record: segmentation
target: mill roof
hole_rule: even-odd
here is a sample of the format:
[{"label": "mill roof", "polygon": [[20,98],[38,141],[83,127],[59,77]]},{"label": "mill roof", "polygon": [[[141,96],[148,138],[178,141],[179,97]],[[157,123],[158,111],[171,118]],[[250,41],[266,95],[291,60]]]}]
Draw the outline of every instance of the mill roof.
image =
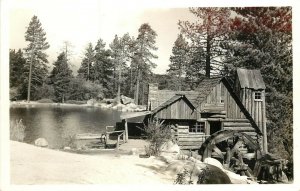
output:
[{"label": "mill roof", "polygon": [[184,99],[187,104],[194,110],[195,108],[195,106],[189,101],[184,94],[175,94],[175,95],[166,101],[159,105],[159,106],[152,110],[152,113],[156,113],[172,104],[180,99]]},{"label": "mill roof", "polygon": [[265,89],[266,88],[261,74],[259,70],[253,70],[238,68],[237,71],[237,76],[240,83],[241,88],[248,88],[257,90],[261,89]]},{"label": "mill roof", "polygon": [[198,85],[195,91],[198,92],[197,97],[195,99],[197,102],[196,107],[206,99],[206,98],[210,93],[215,86],[221,81],[222,77],[218,77],[214,78],[206,78],[201,81]]}]

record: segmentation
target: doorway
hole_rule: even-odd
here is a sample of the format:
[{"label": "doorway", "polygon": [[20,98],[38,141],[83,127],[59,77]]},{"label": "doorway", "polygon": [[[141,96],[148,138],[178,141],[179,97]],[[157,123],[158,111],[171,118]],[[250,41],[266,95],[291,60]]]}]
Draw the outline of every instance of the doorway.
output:
[{"label": "doorway", "polygon": [[219,121],[209,121],[210,127],[210,135],[212,135],[212,134],[221,130],[221,122]]}]

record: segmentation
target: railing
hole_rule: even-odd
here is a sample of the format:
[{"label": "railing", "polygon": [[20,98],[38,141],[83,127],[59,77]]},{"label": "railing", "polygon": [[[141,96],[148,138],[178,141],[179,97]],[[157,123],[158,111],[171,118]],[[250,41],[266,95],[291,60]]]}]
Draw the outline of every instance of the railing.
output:
[{"label": "railing", "polygon": [[[114,126],[106,126],[106,139],[108,142],[110,134],[113,134],[118,133],[116,146],[118,149],[121,142],[121,140],[124,144],[126,141],[125,130],[121,130],[117,131],[113,130],[115,129]],[[122,140],[121,138],[122,136]]]}]

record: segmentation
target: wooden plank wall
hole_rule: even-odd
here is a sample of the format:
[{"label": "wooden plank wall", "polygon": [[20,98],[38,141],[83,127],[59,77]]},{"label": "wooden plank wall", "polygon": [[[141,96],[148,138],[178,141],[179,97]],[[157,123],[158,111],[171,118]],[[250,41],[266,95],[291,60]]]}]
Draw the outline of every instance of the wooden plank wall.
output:
[{"label": "wooden plank wall", "polygon": [[[248,110],[254,120],[260,129],[262,130],[263,122],[263,111],[264,113],[263,108],[264,95],[262,95],[262,101],[255,101],[255,92],[254,90],[245,88],[241,90],[241,98],[242,102],[247,110]],[[264,91],[262,91],[262,94],[264,94]]]},{"label": "wooden plank wall", "polygon": [[241,111],[239,107],[236,103],[234,99],[231,96],[227,89],[225,87],[224,94],[225,92],[225,97],[224,101],[226,113],[227,118],[236,119],[244,119],[246,118],[244,114]]},{"label": "wooden plank wall", "polygon": [[206,99],[202,104],[201,102],[200,108],[201,106],[201,111],[220,111],[218,112],[223,113],[225,112],[224,103],[221,103],[221,88],[225,88],[224,87],[223,83],[219,83],[221,84],[218,84],[214,87],[213,87],[211,92],[207,95]]},{"label": "wooden plank wall", "polygon": [[183,99],[179,99],[179,100],[167,107],[158,112],[157,112],[156,116],[161,119],[182,119],[187,120],[191,119],[196,120],[197,118],[197,114]]}]

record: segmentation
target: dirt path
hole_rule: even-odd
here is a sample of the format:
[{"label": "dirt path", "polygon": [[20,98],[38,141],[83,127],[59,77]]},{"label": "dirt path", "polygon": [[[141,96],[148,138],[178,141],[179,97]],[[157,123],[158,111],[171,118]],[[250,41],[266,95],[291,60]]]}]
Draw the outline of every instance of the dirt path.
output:
[{"label": "dirt path", "polygon": [[42,148],[27,144],[11,141],[11,180],[12,184],[78,184],[150,184],[173,183],[173,177],[170,177],[162,173],[162,169],[166,167],[165,163],[153,157],[147,158],[141,158],[137,155],[129,155],[107,154],[105,153],[91,156],[69,153]]}]

